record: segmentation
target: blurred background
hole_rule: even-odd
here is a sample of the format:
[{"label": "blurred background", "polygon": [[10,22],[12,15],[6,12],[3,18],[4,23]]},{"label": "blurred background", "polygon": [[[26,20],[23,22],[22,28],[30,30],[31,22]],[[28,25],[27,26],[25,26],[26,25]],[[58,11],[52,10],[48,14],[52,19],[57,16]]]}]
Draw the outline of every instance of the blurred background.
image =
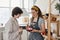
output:
[{"label": "blurred background", "polygon": [[[29,23],[30,25],[30,20],[32,16],[31,13],[31,8],[33,5],[37,5],[41,10],[43,15],[50,13],[47,11],[49,11],[48,7],[49,9],[49,3],[48,5],[49,1],[48,3],[49,0],[0,0],[0,40],[5,40],[2,38],[6,37],[4,35],[4,28],[5,24],[11,16],[11,12],[14,7],[18,7],[22,8],[23,12],[23,14],[18,20],[20,26],[27,26],[25,25]],[[51,15],[53,15],[56,19],[56,21],[60,20],[60,15],[59,17],[60,13],[58,10],[57,11],[55,7],[57,6],[55,6],[57,3],[60,4],[60,0],[51,0]],[[28,40],[28,37],[27,39],[29,33],[25,30],[24,30],[23,34],[22,39],[23,40]],[[57,29],[57,25],[55,24],[51,24],[56,26],[55,29],[57,30],[60,26],[60,24],[58,28]],[[60,31],[58,32],[56,33],[60,35]],[[54,29],[54,27],[51,28]],[[59,24],[58,21],[57,23]],[[23,38],[24,37],[25,35],[25,38]],[[60,30],[60,29],[59,28],[59,30]],[[26,35],[27,35],[27,36],[26,36]]]}]

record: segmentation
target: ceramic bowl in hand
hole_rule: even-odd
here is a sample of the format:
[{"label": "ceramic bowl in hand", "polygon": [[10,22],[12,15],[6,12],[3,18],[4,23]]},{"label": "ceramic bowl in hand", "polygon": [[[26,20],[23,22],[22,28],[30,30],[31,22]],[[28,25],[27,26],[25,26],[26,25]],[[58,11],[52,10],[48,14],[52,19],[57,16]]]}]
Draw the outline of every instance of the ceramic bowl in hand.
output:
[{"label": "ceramic bowl in hand", "polygon": [[32,31],[32,28],[28,27],[30,28],[27,28],[27,31]]}]

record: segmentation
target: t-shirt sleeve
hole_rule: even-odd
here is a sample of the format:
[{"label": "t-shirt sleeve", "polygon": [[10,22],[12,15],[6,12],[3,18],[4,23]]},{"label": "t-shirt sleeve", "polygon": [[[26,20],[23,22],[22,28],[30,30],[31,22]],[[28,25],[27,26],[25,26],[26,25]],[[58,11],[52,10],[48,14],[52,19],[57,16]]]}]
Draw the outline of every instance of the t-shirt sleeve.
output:
[{"label": "t-shirt sleeve", "polygon": [[38,25],[41,29],[41,24],[45,24],[45,23],[44,19],[40,18],[39,17]]}]

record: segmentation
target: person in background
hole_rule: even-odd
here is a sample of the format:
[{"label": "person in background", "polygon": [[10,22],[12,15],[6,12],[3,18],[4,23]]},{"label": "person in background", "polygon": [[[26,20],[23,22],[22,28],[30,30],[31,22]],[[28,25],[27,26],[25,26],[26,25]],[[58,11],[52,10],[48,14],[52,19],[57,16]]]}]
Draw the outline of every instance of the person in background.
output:
[{"label": "person in background", "polygon": [[[52,40],[56,40],[56,33],[55,35],[56,31],[56,19],[57,18],[53,17],[50,18],[51,22],[51,32],[50,33],[51,37],[50,35],[51,39]],[[48,17],[49,15],[48,14],[44,14],[46,15],[43,15],[43,17],[45,20],[45,29],[46,35],[44,35],[45,40],[48,40]],[[52,16],[52,13],[51,15]],[[47,24],[46,25],[46,23],[47,23]]]},{"label": "person in background", "polygon": [[41,33],[45,32],[45,23],[43,19],[41,11],[39,7],[35,6],[34,5],[31,9],[32,17],[30,26],[28,27],[30,27],[29,31],[30,29],[32,30],[28,32],[30,32],[29,39],[30,40],[44,40],[43,35],[42,37]]},{"label": "person in background", "polygon": [[[20,40],[21,32],[22,32],[22,28],[19,28],[19,27],[18,23],[17,18],[19,18],[23,12],[19,7],[15,7],[12,11],[12,15],[10,16],[12,16],[5,25],[5,30],[7,35],[5,36],[8,36],[4,39],[8,40]],[[8,39],[6,39],[6,38],[7,38]]]},{"label": "person in background", "polygon": [[43,18],[45,22],[45,29],[48,29],[48,18],[49,14],[45,14],[44,16],[43,14]]},{"label": "person in background", "polygon": [[49,14],[47,13],[43,15],[43,18],[45,22],[45,35],[43,35],[44,39],[45,40],[47,40],[48,36],[47,38],[48,30],[48,18]]}]

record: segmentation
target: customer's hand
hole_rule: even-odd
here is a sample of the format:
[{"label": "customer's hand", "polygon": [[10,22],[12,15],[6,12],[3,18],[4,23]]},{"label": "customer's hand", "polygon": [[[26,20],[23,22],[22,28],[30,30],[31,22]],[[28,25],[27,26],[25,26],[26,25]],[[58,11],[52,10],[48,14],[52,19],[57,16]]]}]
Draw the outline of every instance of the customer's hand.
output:
[{"label": "customer's hand", "polygon": [[19,28],[19,32],[23,32],[23,29],[21,28]]},{"label": "customer's hand", "polygon": [[28,30],[29,26],[27,23],[26,30]]}]

